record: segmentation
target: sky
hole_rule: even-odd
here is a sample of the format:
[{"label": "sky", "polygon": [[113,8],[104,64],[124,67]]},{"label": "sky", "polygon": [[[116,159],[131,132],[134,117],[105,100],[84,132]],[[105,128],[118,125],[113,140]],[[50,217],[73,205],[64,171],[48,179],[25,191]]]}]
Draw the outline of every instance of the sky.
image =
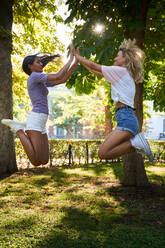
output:
[{"label": "sky", "polygon": [[[57,27],[57,31],[58,37],[61,42],[62,43],[67,47],[70,43],[73,36],[72,35],[74,27],[74,24],[71,30],[67,25],[63,24],[58,24]],[[59,8],[57,12],[59,14],[65,19],[66,19],[69,14],[67,6],[64,2],[63,4],[59,5]],[[101,24],[97,23],[93,30],[94,32],[98,33],[98,35],[102,33],[103,32],[105,27]],[[78,23],[83,23],[83,21],[78,21]],[[60,0],[58,1],[61,2]]]},{"label": "sky", "polygon": [[[65,48],[64,58],[65,62],[67,59],[67,48],[69,45],[72,39],[72,37],[73,29],[69,28],[68,26],[64,24],[58,23],[57,26],[57,34],[58,38],[63,45],[64,45],[66,49]],[[62,18],[66,19],[69,14],[67,7],[64,3],[60,5],[59,4],[58,12],[56,12],[62,16]],[[61,2],[60,0],[59,2]]]}]

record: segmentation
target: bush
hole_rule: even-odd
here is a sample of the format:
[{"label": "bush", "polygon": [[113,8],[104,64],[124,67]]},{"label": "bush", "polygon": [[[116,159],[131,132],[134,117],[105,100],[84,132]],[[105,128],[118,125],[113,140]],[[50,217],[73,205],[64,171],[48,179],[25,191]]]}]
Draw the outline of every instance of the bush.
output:
[{"label": "bush", "polygon": [[[94,163],[100,161],[99,157],[98,156],[98,148],[99,146],[102,142],[102,140],[81,140],[61,139],[58,139],[54,140],[49,140],[49,149],[50,157],[49,164],[50,162],[50,167],[54,165],[78,165],[83,164]],[[17,139],[15,142],[16,155],[18,163],[22,163],[23,161],[28,159],[27,156],[24,151],[20,141]]]},{"label": "bush", "polygon": [[[50,167],[56,165],[60,165],[58,166],[65,165],[76,165],[101,162],[98,156],[98,148],[102,141],[101,139],[89,140],[81,140],[61,139],[57,139],[55,140],[49,140],[49,144],[50,156],[49,163]],[[165,159],[165,141],[153,140],[149,141],[154,156],[154,160],[160,161],[164,161]],[[17,138],[15,141],[15,145],[17,162],[22,164],[24,162],[28,163],[29,166],[31,164],[30,163],[24,151],[20,141]],[[117,160],[119,163],[120,162],[122,158],[118,158]],[[111,160],[111,162],[117,161],[116,160]]]},{"label": "bush", "polygon": [[151,140],[149,141],[151,148],[152,151],[154,156],[154,160],[160,161],[164,161],[165,159],[165,141],[161,140]]}]

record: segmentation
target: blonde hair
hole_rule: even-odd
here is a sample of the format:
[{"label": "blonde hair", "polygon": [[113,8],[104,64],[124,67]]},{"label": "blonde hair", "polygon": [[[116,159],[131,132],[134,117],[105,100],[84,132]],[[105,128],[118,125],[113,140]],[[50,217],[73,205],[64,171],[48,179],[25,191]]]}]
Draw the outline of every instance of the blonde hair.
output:
[{"label": "blonde hair", "polygon": [[144,69],[143,64],[145,56],[145,53],[136,45],[136,41],[134,38],[133,40],[129,39],[128,40],[124,39],[119,48],[122,52],[124,57],[126,58],[126,62],[125,64],[127,69],[133,78],[136,84],[137,83],[143,82],[144,76]]}]

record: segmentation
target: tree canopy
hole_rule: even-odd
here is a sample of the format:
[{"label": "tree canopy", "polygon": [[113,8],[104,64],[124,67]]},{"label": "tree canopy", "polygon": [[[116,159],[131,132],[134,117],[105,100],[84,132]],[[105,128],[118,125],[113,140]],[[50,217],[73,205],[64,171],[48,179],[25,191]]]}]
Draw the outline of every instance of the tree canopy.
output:
[{"label": "tree canopy", "polygon": [[[140,38],[140,32],[135,36],[139,37],[138,43],[144,50],[146,54],[145,70],[144,93],[144,99],[153,100],[155,110],[165,110],[165,85],[163,82],[165,75],[165,66],[164,49],[165,39],[164,35],[165,29],[165,16],[162,10],[165,5],[165,0],[156,1],[152,0],[137,0],[133,1],[129,0],[121,1],[109,1],[99,0],[91,1],[85,0],[81,1],[69,0],[67,2],[70,13],[69,17],[66,19],[66,23],[75,20],[82,20],[83,22],[75,27],[74,34],[74,41],[75,45],[80,47],[81,54],[88,58],[93,58],[95,62],[107,65],[112,65],[114,56],[121,41],[125,38],[133,38],[133,35],[139,31],[137,30],[143,30],[145,37],[143,44],[139,44]],[[93,75],[81,67],[74,75],[72,79],[68,82],[68,86],[74,86],[78,92],[80,87],[82,92],[90,92],[94,87],[97,77]],[[141,9],[144,3],[146,3],[147,9],[146,22],[145,27],[141,20],[142,10]],[[102,32],[96,32],[95,28],[98,23],[103,26]],[[86,82],[86,87],[84,88],[83,82]],[[78,84],[77,80],[82,81]],[[136,20],[134,17],[136,14]]]},{"label": "tree canopy", "polygon": [[[26,85],[27,75],[23,72],[21,67],[23,59],[26,55],[33,54],[40,52],[49,52],[62,55],[64,51],[65,47],[58,39],[56,30],[57,28],[57,24],[63,22],[63,20],[60,15],[57,15],[57,5],[54,0],[46,1],[35,1],[37,0],[30,1],[20,0],[22,1],[15,0],[13,7],[13,33],[12,31],[13,41],[12,57],[13,71],[12,75],[13,83],[13,88],[14,110],[14,116],[21,121],[25,121],[27,115],[26,111],[30,110],[30,101],[27,93],[27,89]],[[46,67],[46,72],[58,71],[62,67],[63,63],[62,59],[58,59]]]}]

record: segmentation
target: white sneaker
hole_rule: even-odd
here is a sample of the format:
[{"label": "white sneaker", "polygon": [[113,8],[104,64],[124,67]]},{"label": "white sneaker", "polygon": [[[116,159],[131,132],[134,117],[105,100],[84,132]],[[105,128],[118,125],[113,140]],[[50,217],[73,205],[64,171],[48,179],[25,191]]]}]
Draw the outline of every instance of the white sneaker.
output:
[{"label": "white sneaker", "polygon": [[149,156],[148,157],[150,162],[154,161],[153,160],[153,155],[148,142],[145,138],[143,134],[142,133],[138,133],[135,137],[131,139],[131,142],[132,146],[136,148],[137,152],[142,154],[143,155]]},{"label": "white sneaker", "polygon": [[11,131],[13,132],[17,132],[19,130],[24,130],[26,126],[26,123],[21,122],[17,122],[10,119],[2,119],[1,122],[3,124],[9,127],[10,127]]}]

